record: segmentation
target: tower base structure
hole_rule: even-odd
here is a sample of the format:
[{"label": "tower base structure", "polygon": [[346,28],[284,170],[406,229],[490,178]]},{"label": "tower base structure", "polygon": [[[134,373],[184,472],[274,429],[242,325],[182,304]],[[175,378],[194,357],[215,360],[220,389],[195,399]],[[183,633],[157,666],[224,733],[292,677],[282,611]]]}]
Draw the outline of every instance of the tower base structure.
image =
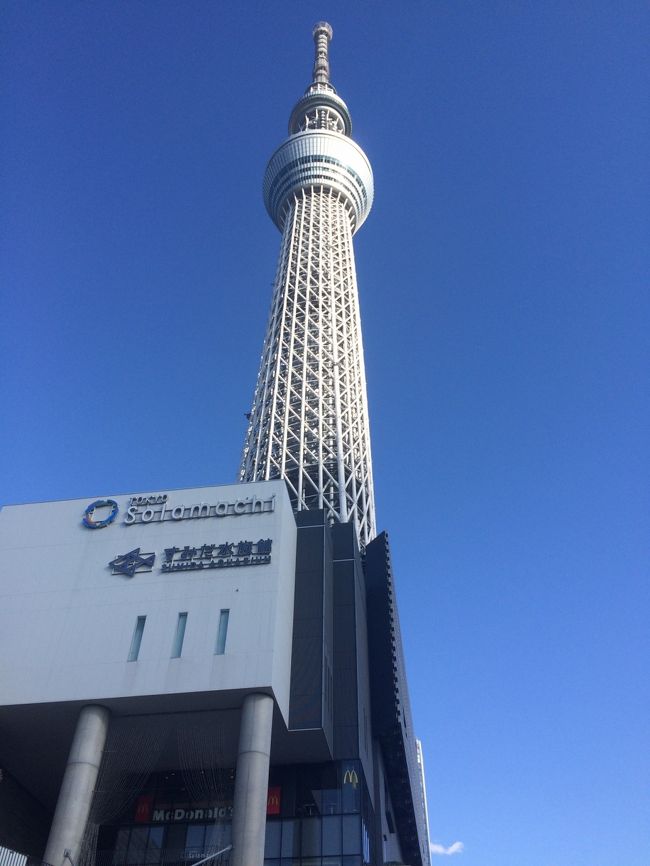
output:
[{"label": "tower base structure", "polygon": [[0,845],[59,866],[68,855],[76,866],[135,866],[139,864],[190,864],[227,849],[212,862],[243,866],[283,866],[284,862],[352,866],[392,862],[427,863],[420,841],[418,784],[409,709],[384,536],[368,544],[363,562],[352,523],[331,525],[325,510],[293,513],[284,482],[261,483],[5,507],[0,513],[3,689],[0,699]]}]

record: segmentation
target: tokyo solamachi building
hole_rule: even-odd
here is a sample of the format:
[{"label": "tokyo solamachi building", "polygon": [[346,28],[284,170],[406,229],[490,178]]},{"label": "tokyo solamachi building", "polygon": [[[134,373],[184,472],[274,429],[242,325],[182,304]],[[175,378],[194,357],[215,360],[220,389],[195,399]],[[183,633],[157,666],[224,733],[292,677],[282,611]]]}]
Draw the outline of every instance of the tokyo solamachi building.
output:
[{"label": "tokyo solamachi building", "polygon": [[328,51],[332,28],[321,22],[314,29],[316,55],[312,82],[289,116],[289,135],[270,159],[264,181],[264,202],[282,237],[269,319],[237,484],[193,489],[98,493],[76,500],[4,507],[0,513],[0,866],[42,862],[56,866],[227,863],[233,866],[427,866],[429,858],[422,756],[413,731],[388,537],[376,529],[367,396],[352,238],[371,211],[374,178],[366,155],[354,141],[349,110],[330,82]]}]

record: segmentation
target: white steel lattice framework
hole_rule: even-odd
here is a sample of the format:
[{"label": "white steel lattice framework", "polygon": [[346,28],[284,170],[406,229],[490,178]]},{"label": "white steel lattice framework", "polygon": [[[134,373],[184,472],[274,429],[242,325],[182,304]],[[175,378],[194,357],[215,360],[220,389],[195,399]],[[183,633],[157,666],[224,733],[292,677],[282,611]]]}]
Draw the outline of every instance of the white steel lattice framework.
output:
[{"label": "white steel lattice framework", "polygon": [[295,510],[325,508],[331,521],[354,522],[362,547],[375,536],[375,513],[365,373],[352,237],[369,213],[373,196],[372,170],[365,154],[350,137],[351,121],[347,107],[329,82],[328,44],[333,34],[330,25],[321,22],[313,29],[317,52],[312,83],[293,110],[289,124],[289,136],[270,159],[263,184],[266,208],[283,235],[269,320],[242,459],[240,481],[285,478]]}]

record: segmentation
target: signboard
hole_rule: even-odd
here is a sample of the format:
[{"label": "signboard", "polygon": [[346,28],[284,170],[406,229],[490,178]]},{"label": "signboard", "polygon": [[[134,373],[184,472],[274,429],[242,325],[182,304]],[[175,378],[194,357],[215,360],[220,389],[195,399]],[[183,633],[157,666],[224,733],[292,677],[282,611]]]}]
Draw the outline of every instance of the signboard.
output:
[{"label": "signboard", "polygon": [[157,494],[153,495],[131,497],[124,521],[126,526],[169,521],[217,518],[267,513],[275,511],[275,494],[267,499],[250,496],[228,500],[203,501],[187,505],[170,503],[168,494]]},{"label": "signboard", "polygon": [[[169,807],[162,805],[154,807],[153,795],[142,795],[137,798],[134,817],[134,823],[169,823],[202,821],[231,820],[233,812],[232,801],[228,800],[216,801],[206,806],[193,808],[185,807]],[[273,786],[268,788],[266,815],[281,815],[281,786]]]}]

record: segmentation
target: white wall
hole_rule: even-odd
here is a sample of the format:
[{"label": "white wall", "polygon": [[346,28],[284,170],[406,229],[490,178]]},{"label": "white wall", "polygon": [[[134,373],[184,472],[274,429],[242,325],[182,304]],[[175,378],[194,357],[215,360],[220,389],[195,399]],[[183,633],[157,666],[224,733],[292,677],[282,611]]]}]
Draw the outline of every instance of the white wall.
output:
[{"label": "white wall", "polygon": [[[286,721],[288,715],[295,563],[296,528],[284,482],[266,482],[153,493],[168,493],[168,510],[179,504],[276,498],[273,512],[129,524],[124,523],[131,495],[104,495],[77,500],[5,507],[0,513],[0,705],[178,693],[227,689],[271,688]],[[272,538],[271,563],[198,571],[162,572],[164,549]],[[112,574],[109,561],[138,547],[157,556],[152,570],[128,576]],[[113,498],[121,508],[115,522],[102,529],[88,529],[81,523],[85,507],[98,498]],[[169,658],[179,611],[189,613],[181,659]],[[214,655],[220,609],[231,610],[225,655]],[[138,661],[126,661],[138,615],[147,617]]]}]

